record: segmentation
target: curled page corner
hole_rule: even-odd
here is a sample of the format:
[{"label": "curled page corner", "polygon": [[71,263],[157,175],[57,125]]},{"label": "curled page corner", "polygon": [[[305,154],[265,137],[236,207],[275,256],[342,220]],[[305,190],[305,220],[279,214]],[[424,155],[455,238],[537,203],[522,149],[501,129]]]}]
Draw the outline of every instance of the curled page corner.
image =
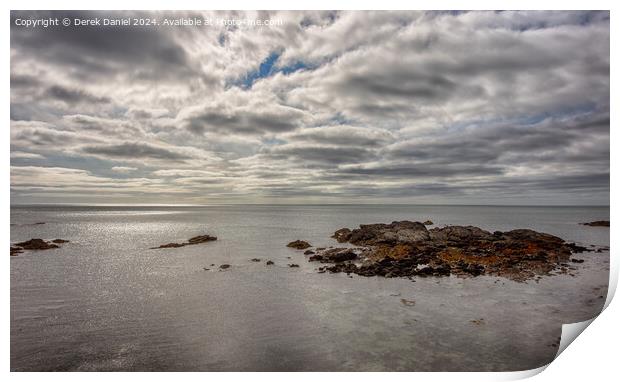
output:
[{"label": "curled page corner", "polygon": [[567,324],[562,324],[562,331],[560,343],[556,355],[554,359],[558,357],[588,326],[597,318],[595,316],[594,318],[587,320],[579,322]]}]

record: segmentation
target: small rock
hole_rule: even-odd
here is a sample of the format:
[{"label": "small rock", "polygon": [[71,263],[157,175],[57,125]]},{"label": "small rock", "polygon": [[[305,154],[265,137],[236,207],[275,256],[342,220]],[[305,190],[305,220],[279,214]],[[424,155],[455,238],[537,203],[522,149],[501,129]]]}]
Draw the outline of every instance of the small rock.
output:
[{"label": "small rock", "polygon": [[217,237],[208,235],[200,235],[189,239],[187,244],[191,245],[195,244],[198,244],[217,240]]},{"label": "small rock", "polygon": [[413,306],[415,305],[415,301],[413,300],[408,300],[403,298],[400,300],[403,305],[408,306]]},{"label": "small rock", "polygon": [[227,269],[231,267],[229,264],[223,264],[218,268],[223,269]]},{"label": "small rock", "polygon": [[432,225],[434,224],[431,220],[427,220],[422,224],[427,225]]},{"label": "small rock", "polygon": [[585,261],[582,259],[578,259],[575,258],[571,259],[571,262],[576,263],[582,263]]},{"label": "small rock", "polygon": [[291,268],[297,268],[300,266],[297,264],[289,264],[287,265]]},{"label": "small rock", "polygon": [[64,243],[68,243],[69,241],[70,240],[59,239],[55,239],[51,241],[53,242],[52,243],[60,244]]},{"label": "small rock", "polygon": [[11,246],[10,249],[10,256],[16,256],[20,253],[24,253],[23,252],[22,248],[16,247]]},{"label": "small rock", "polygon": [[311,255],[315,254],[315,252],[311,250],[306,250],[304,253],[304,255]]},{"label": "small rock", "polygon": [[302,249],[306,249],[312,246],[307,242],[302,240],[296,240],[287,244],[287,247],[289,247],[301,250]]},{"label": "small rock", "polygon": [[274,262],[270,260],[269,259],[266,263],[266,265],[270,266],[268,265],[274,265]]},{"label": "small rock", "polygon": [[610,227],[610,221],[604,220],[600,220],[598,221],[594,221],[590,222],[580,223],[582,225],[596,227]]},{"label": "small rock", "polygon": [[252,258],[251,261],[254,262],[259,262],[262,260],[258,258]]}]

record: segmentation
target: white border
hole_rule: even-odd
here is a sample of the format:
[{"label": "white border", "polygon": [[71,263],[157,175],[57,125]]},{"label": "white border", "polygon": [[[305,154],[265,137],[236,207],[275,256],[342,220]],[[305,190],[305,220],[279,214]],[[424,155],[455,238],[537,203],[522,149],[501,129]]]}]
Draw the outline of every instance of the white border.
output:
[{"label": "white border", "polygon": [[[464,2],[437,0],[431,2],[413,2],[389,0],[348,2],[331,0],[297,1],[270,0],[258,2],[231,0],[207,3],[203,1],[185,0],[166,1],[162,0],[140,1],[121,0],[91,1],[64,0],[52,2],[23,0],[5,2],[6,10],[3,28],[2,48],[5,53],[2,63],[4,75],[2,79],[3,89],[3,141],[4,151],[2,156],[1,175],[3,186],[0,191],[2,198],[2,242],[5,248],[9,245],[10,193],[10,146],[9,125],[10,105],[9,54],[10,36],[9,13],[10,9],[178,9],[381,9],[610,9],[612,14],[611,41],[615,40],[617,30],[614,17],[618,2],[590,0],[554,2],[546,0],[495,1],[479,0]],[[382,379],[440,381],[452,380],[475,381],[495,381],[520,379],[535,375],[544,370],[535,380],[540,381],[592,379],[598,381],[617,379],[618,327],[620,320],[620,310],[617,302],[609,305],[618,281],[618,259],[612,254],[610,264],[610,293],[606,301],[606,309],[587,329],[587,335],[579,336],[572,346],[547,367],[524,372],[504,373],[297,373],[210,373],[207,377],[223,380],[235,380],[239,378],[249,378],[266,381],[295,379],[315,382],[316,378],[337,380],[348,379],[362,381],[378,378]],[[2,295],[2,333],[1,360],[4,372],[11,378],[17,380],[29,380],[42,377],[53,381],[84,379],[103,380],[112,376],[105,373],[48,373],[44,375],[32,373],[8,373],[10,366],[10,290],[9,263],[4,268]],[[203,380],[207,375],[200,373],[177,373],[173,375],[161,373],[115,373],[113,378],[163,381],[171,377],[192,380]],[[618,217],[612,192],[610,216],[615,223]],[[616,105],[617,93],[612,81],[611,104]],[[611,43],[611,63],[617,62],[617,51]],[[611,170],[611,189],[617,190],[617,178]],[[617,240],[612,227],[611,236],[611,248],[616,248]],[[615,132],[611,129],[611,147],[614,147]],[[617,162],[617,154],[612,150],[611,163]],[[11,261],[6,255],[5,262]]]}]

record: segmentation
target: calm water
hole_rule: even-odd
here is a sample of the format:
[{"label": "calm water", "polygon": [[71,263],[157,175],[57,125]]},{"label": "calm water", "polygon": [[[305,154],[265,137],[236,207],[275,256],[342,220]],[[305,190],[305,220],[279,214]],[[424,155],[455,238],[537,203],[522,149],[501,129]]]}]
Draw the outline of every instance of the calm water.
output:
[{"label": "calm water", "polygon": [[[491,231],[528,227],[583,244],[609,246],[609,228],[582,227],[576,223],[609,218],[608,207],[355,206],[241,206],[201,207],[13,207],[11,211],[11,242],[34,238],[71,240],[60,249],[25,253],[11,259],[11,370],[30,370],[358,371],[523,370],[540,366],[553,360],[556,350],[552,345],[561,334],[561,324],[589,319],[601,310],[608,285],[609,252],[576,255],[587,261],[576,265],[576,275],[546,276],[538,282],[518,283],[494,277],[396,279],[349,277],[343,274],[317,274],[301,253],[284,246],[294,239],[306,239],[316,246],[336,245],[329,237],[336,229],[367,223],[431,219],[438,226],[449,224],[476,225]],[[207,233],[218,236],[217,242],[174,249],[148,250],[154,246]],[[404,306],[400,299],[415,300],[415,306]],[[231,264],[230,270],[217,271],[217,265]],[[288,263],[300,264],[300,268],[288,268]],[[268,258],[277,264],[266,268]],[[483,318],[479,326],[470,321]],[[249,260],[256,257],[264,261],[257,263]]]}]

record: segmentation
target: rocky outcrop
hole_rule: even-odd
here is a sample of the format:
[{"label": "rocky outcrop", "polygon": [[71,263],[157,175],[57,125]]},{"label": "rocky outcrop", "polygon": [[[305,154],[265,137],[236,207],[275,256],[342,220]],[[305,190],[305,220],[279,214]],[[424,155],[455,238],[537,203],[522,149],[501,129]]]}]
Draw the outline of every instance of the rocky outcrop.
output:
[{"label": "rocky outcrop", "polygon": [[348,240],[351,244],[363,246],[384,245],[392,245],[400,243],[404,243],[409,244],[417,242],[429,240],[430,235],[424,224],[417,222],[404,221],[400,222],[394,222],[390,224],[380,224],[360,225],[360,228],[352,230]]},{"label": "rocky outcrop", "polygon": [[15,246],[23,249],[30,250],[45,250],[47,249],[58,248],[58,245],[46,241],[42,239],[32,239],[27,241],[16,243]]},{"label": "rocky outcrop", "polygon": [[302,250],[308,248],[312,246],[307,242],[302,240],[295,240],[295,241],[288,243],[287,246],[292,248]]},{"label": "rocky outcrop", "polygon": [[217,240],[217,237],[208,235],[200,235],[190,238],[187,242],[181,243],[170,243],[159,245],[161,246],[150,248],[153,249],[172,248],[176,248],[183,247],[189,245],[194,245],[208,242]]},{"label": "rocky outcrop", "polygon": [[331,237],[335,239],[340,243],[343,243],[349,241],[351,237],[351,230],[347,228],[344,228],[337,230]]},{"label": "rocky outcrop", "polygon": [[596,227],[610,227],[610,221],[602,220],[598,220],[600,221],[594,221],[590,222],[580,223],[582,225]]},{"label": "rocky outcrop", "polygon": [[59,248],[59,244],[70,242],[67,240],[59,239],[55,239],[51,241],[47,241],[38,238],[34,238],[23,242],[17,243],[10,247],[10,256],[16,256],[20,253],[23,253],[24,250],[43,250]]},{"label": "rocky outcrop", "polygon": [[521,281],[541,275],[546,275],[557,269],[566,271],[569,267],[566,263],[572,254],[592,250],[572,243],[568,243],[556,236],[527,229],[519,229],[503,232],[497,231],[492,233],[474,226],[450,226],[428,230],[422,222],[401,221],[388,224],[377,224],[361,225],[356,229],[343,228],[336,231],[332,237],[341,242],[347,242],[357,247],[351,248],[337,248],[319,249],[307,260],[328,264],[318,268],[319,272],[342,272],[364,276],[405,277],[447,276],[452,274],[462,276],[494,275]]}]

